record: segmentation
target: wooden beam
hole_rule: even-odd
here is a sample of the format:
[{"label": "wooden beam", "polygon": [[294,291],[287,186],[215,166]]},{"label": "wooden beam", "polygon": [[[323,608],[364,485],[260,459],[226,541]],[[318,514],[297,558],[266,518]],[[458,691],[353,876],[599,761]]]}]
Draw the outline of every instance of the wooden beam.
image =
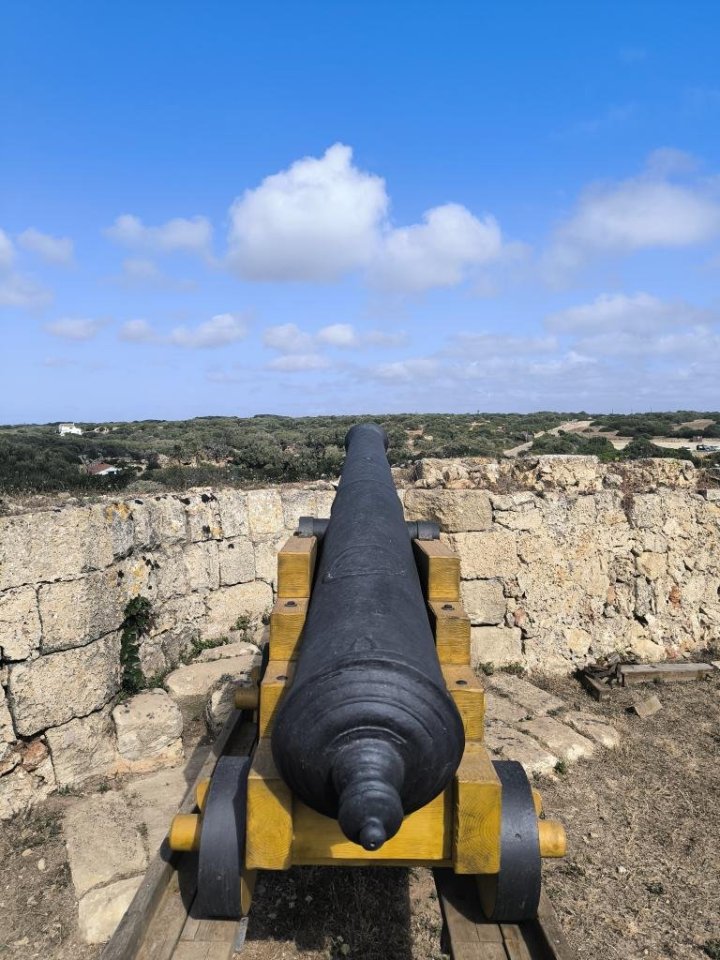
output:
[{"label": "wooden beam", "polygon": [[413,543],[416,562],[426,600],[430,602],[442,601],[460,602],[460,559],[446,544],[439,541],[423,541],[415,539]]},{"label": "wooden beam", "polygon": [[649,664],[625,665],[618,665],[618,671],[625,686],[651,682],[686,682],[701,679],[715,671],[712,665],[704,663],[647,663]]},{"label": "wooden beam", "polygon": [[260,689],[260,699],[258,723],[259,736],[262,738],[270,735],[280,701],[287,687],[291,684],[296,664],[292,661],[281,661],[271,660],[268,664]]},{"label": "wooden beam", "polygon": [[461,874],[496,874],[500,868],[500,834],[502,799],[502,787],[488,752],[482,744],[470,742],[466,744],[464,755],[455,777],[455,795],[453,861],[455,872]]},{"label": "wooden beam", "polygon": [[482,741],[484,733],[485,698],[482,683],[469,666],[463,665],[442,665],[442,672],[448,691],[451,695],[461,715],[465,732],[466,741]]},{"label": "wooden beam", "polygon": [[377,851],[368,851],[347,839],[336,820],[320,815],[295,798],[293,806],[294,837],[292,851],[293,865],[347,865],[351,862],[364,862],[395,866],[398,862],[427,864],[449,862],[452,854],[452,827],[453,789],[449,787],[426,806],[406,816],[397,834],[389,840]]},{"label": "wooden beam", "polygon": [[317,538],[291,537],[280,550],[278,554],[278,597],[283,599],[288,598],[302,598],[306,599],[310,598],[317,552]]},{"label": "wooden beam", "polygon": [[262,869],[288,870],[292,863],[293,820],[291,791],[281,778],[273,761],[270,739],[261,739],[256,750],[248,779],[247,796],[247,820],[245,865],[247,870]]},{"label": "wooden beam", "polygon": [[471,627],[470,620],[460,602],[444,601],[440,602],[436,601],[428,603],[429,615],[435,638],[438,657],[441,664],[462,665],[469,665],[471,652]]},{"label": "wooden beam", "polygon": [[308,599],[298,597],[278,599],[273,608],[270,619],[270,657],[274,660],[294,660],[298,656],[301,640],[301,636],[307,613],[308,605]]}]

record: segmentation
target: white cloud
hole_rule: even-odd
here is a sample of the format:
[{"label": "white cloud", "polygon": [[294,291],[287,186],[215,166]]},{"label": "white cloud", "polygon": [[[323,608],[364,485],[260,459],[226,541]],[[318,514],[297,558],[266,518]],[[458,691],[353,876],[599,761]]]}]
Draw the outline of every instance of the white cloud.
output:
[{"label": "white cloud", "polygon": [[160,334],[150,323],[143,319],[137,319],[126,322],[121,328],[118,335],[121,340],[141,344],[167,344],[192,349],[201,349],[221,347],[244,339],[249,331],[244,317],[228,313],[216,315],[195,327],[177,326],[167,335]]},{"label": "white cloud", "polygon": [[12,241],[5,231],[0,228],[0,269],[6,270],[12,266],[15,258],[15,251]]},{"label": "white cloud", "polygon": [[45,330],[54,336],[64,339],[76,341],[87,341],[93,339],[105,325],[104,321],[93,319],[64,318],[45,324]]},{"label": "white cloud", "polygon": [[118,335],[121,340],[129,342],[140,343],[155,343],[162,342],[162,338],[157,333],[151,325],[145,319],[137,319],[126,322],[121,328]]},{"label": "white cloud", "polygon": [[629,253],[648,248],[677,248],[705,243],[720,232],[720,206],[712,189],[699,179],[685,184],[669,180],[671,173],[687,170],[690,158],[679,151],[665,149],[651,154],[647,169],[639,176],[615,183],[593,185],[581,196],[572,215],[557,228],[553,242],[543,260],[543,269],[548,279],[556,282],[593,257]]},{"label": "white cloud", "polygon": [[328,149],[321,158],[307,157],[292,164],[288,169],[267,177],[256,189],[247,191],[231,206],[228,260],[232,267],[244,278],[255,280],[331,281],[367,263],[375,253],[378,225],[385,214],[388,202],[384,181],[379,177],[364,172],[352,165],[352,148],[338,143]]},{"label": "white cloud", "polygon": [[169,339],[172,344],[190,348],[212,348],[226,345],[236,342],[245,338],[247,334],[247,324],[243,318],[232,314],[226,313],[213,316],[210,320],[203,323],[194,328],[178,327],[171,332]]},{"label": "white cloud", "polygon": [[138,217],[130,214],[124,214],[117,217],[113,225],[104,231],[107,236],[114,241],[132,248],[148,249],[160,253],[181,252],[209,256],[212,237],[212,227],[208,219],[202,216],[196,216],[190,219],[174,218],[159,226],[152,227],[144,225]]},{"label": "white cloud", "polygon": [[159,268],[155,262],[149,259],[143,258],[128,258],[123,261],[122,267],[124,276],[131,281],[136,281],[141,283],[150,282],[156,282],[162,278],[162,274]]},{"label": "white cloud", "polygon": [[547,317],[546,325],[550,330],[560,333],[582,334],[616,332],[630,332],[657,335],[660,330],[682,324],[696,323],[703,318],[705,312],[684,302],[667,302],[647,293],[640,292],[633,295],[619,294],[601,294],[592,303],[575,306]]},{"label": "white cloud", "polygon": [[299,353],[306,352],[313,346],[313,339],[311,335],[302,331],[294,322],[266,328],[263,334],[263,343],[268,347],[284,353]]},{"label": "white cloud", "polygon": [[491,215],[480,220],[459,204],[450,203],[428,210],[423,217],[423,223],[392,230],[386,234],[382,248],[371,270],[371,279],[383,287],[408,292],[421,292],[431,288],[457,285],[464,279],[468,268],[484,264],[500,258],[502,251],[502,235],[496,220]]},{"label": "white cloud", "polygon": [[37,255],[47,262],[62,265],[72,265],[74,254],[74,245],[72,239],[68,237],[56,237],[42,232],[34,228],[28,228],[17,237],[18,244],[24,249]]},{"label": "white cloud", "polygon": [[321,158],[307,157],[292,164],[288,169],[267,177],[255,190],[248,190],[231,206],[228,257],[229,266],[247,280],[332,282],[353,271],[364,271],[371,282],[393,291],[416,293],[438,286],[451,286],[464,281],[470,269],[499,259],[503,251],[502,233],[494,217],[478,218],[461,205],[452,202],[426,211],[420,224],[395,228],[388,220],[389,201],[384,180],[353,165],[351,148],[339,143],[329,148]]},{"label": "white cloud", "polygon": [[385,381],[408,382],[420,382],[423,378],[436,375],[441,370],[441,363],[435,358],[430,357],[426,358],[414,358],[378,365],[372,368],[370,372],[374,378]]},{"label": "white cloud", "polygon": [[307,354],[286,354],[275,358],[268,363],[268,368],[275,370],[289,372],[298,372],[322,369],[327,368],[330,364],[329,360],[320,354],[314,353]]},{"label": "white cloud", "polygon": [[358,336],[352,325],[339,323],[324,327],[317,332],[317,340],[322,343],[331,346],[345,348],[353,348],[357,346],[359,342]]},{"label": "white cloud", "polygon": [[558,345],[555,337],[534,337],[481,333],[460,333],[451,338],[446,353],[452,356],[472,357],[479,356],[482,360],[496,356],[504,358],[509,355],[516,356],[534,356],[555,351]]}]

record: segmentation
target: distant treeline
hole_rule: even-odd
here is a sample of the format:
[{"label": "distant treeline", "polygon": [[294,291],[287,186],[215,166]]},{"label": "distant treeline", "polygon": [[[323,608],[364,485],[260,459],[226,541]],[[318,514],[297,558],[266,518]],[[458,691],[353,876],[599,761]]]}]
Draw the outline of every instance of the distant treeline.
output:
[{"label": "distant treeline", "polygon": [[[545,412],[530,414],[448,414],[288,418],[266,414],[246,419],[230,417],[206,417],[183,421],[147,421],[102,424],[79,423],[84,435],[59,435],[57,425],[0,427],[0,495],[64,491],[80,493],[121,489],[139,478],[173,489],[212,484],[248,485],[269,482],[301,481],[336,477],[343,461],[343,438],[351,425],[365,419],[382,424],[390,439],[389,457],[392,464],[405,464],[424,457],[500,456],[504,450],[532,440],[536,433],[552,429],[569,420],[593,420],[594,428],[635,438],[624,451],[615,451],[608,439],[571,433],[534,438],[532,453],[593,453],[606,460],[639,456],[692,456],[687,451],[670,451],[648,445],[650,436],[720,437],[720,413],[681,412],[665,414],[592,416],[582,411],[565,413]],[[119,473],[105,477],[88,476],[85,465],[101,460],[121,468]],[[679,424],[700,419],[714,421],[706,430],[675,429]]]}]

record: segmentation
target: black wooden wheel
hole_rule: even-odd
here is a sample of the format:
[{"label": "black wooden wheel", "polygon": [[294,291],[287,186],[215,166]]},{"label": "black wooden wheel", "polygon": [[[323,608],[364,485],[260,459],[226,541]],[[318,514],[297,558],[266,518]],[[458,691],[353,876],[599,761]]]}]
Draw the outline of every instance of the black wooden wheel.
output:
[{"label": "black wooden wheel", "polygon": [[238,919],[241,915],[240,894],[240,883],[245,851],[247,782],[251,761],[250,757],[221,756],[215,768],[203,813],[198,866],[197,912],[200,917]]},{"label": "black wooden wheel", "polygon": [[495,761],[494,766],[502,785],[502,800],[500,850],[500,872],[496,875],[478,876],[478,887],[483,911],[490,921],[498,923],[515,923],[536,918],[541,888],[541,862],[537,820],[530,783],[521,764],[515,761]]}]

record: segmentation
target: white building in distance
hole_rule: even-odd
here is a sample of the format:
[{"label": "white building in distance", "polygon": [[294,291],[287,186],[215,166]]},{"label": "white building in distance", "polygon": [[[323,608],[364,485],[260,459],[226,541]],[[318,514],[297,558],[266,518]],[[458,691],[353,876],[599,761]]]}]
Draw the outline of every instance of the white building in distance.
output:
[{"label": "white building in distance", "polygon": [[72,434],[81,435],[83,434],[83,430],[75,425],[74,423],[63,423],[58,425],[58,431],[60,435]]}]

